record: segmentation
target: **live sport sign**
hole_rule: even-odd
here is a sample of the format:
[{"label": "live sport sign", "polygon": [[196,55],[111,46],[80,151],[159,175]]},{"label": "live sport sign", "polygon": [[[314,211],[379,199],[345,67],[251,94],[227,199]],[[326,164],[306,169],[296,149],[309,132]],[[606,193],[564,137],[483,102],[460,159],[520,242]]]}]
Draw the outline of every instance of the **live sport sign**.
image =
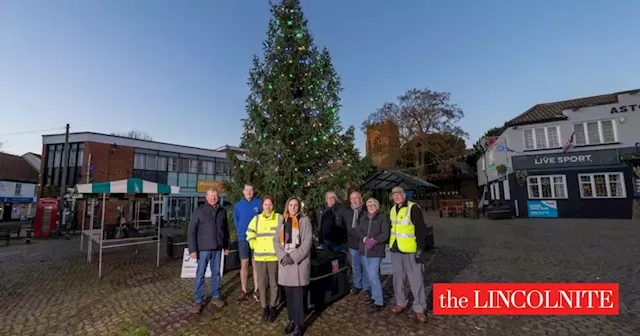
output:
[{"label": "live sport sign", "polygon": [[512,157],[514,169],[528,169],[551,168],[562,168],[571,167],[590,166],[609,165],[619,163],[619,157],[618,152],[614,149],[608,150],[585,151],[554,154],[531,155],[523,156],[516,156]]}]

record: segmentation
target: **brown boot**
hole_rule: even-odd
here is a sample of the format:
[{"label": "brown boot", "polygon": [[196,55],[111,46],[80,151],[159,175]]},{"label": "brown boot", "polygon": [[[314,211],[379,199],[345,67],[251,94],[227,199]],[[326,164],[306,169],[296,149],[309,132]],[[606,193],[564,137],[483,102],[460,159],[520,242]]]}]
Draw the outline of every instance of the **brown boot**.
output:
[{"label": "brown boot", "polygon": [[221,308],[225,306],[227,304],[220,298],[213,298],[211,301],[211,303],[215,305],[216,307]]},{"label": "brown boot", "polygon": [[391,310],[393,314],[398,314],[404,311],[405,307],[400,306],[398,305],[394,305]]},{"label": "brown boot", "polygon": [[195,303],[192,310],[193,314],[200,314],[200,313],[202,310],[202,303]]},{"label": "brown boot", "polygon": [[426,314],[422,313],[416,313],[416,318],[419,323],[425,323],[427,322],[427,318]]}]

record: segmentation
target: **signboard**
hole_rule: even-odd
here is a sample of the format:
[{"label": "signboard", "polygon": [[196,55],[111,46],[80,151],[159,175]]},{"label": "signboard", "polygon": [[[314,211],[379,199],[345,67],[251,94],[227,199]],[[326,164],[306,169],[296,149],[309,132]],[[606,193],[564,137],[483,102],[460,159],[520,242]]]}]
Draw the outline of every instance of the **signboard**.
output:
[{"label": "signboard", "polygon": [[31,197],[0,197],[0,202],[13,203],[33,203],[35,202],[35,198]]},{"label": "signboard", "polygon": [[528,169],[553,168],[579,167],[584,166],[611,165],[619,163],[619,156],[616,149],[608,150],[586,151],[552,154],[517,156],[512,157],[514,170]]},{"label": "signboard", "polygon": [[554,200],[549,201],[545,200],[535,200],[533,201],[527,201],[527,205],[528,215],[529,218],[557,218],[558,216],[557,202]]},{"label": "signboard", "polygon": [[219,192],[223,192],[223,181],[217,180],[198,180],[197,183],[197,192],[201,193],[205,193],[208,189],[213,188],[219,191]]},{"label": "signboard", "polygon": [[[197,269],[197,260],[190,257],[189,253],[188,248],[185,248],[183,253],[181,274],[181,278],[195,278]],[[220,276],[224,275],[223,274],[224,268],[224,263],[225,257],[223,253],[221,257],[220,268]],[[205,273],[205,278],[211,278],[211,270],[210,265],[207,265],[207,269]]]},{"label": "signboard", "polygon": [[634,104],[632,105],[624,105],[616,106],[612,107],[610,113],[613,114],[623,113],[640,111],[640,104]]},{"label": "signboard", "polygon": [[640,197],[640,178],[635,178],[634,176],[633,181],[634,196],[636,197]]},{"label": "signboard", "polygon": [[380,271],[381,275],[392,275],[393,271],[391,259],[390,247],[386,244],[385,251],[385,257],[381,262],[380,267]]}]

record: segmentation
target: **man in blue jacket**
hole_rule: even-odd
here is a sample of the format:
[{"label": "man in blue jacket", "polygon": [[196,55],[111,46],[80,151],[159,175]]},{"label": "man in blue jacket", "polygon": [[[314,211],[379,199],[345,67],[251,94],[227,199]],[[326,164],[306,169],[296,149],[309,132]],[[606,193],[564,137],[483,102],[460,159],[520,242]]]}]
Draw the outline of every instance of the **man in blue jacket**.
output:
[{"label": "man in blue jacket", "polygon": [[[241,263],[240,277],[241,279],[241,293],[237,300],[238,303],[242,303],[246,299],[247,295],[248,269],[249,261],[252,258],[250,246],[246,239],[246,232],[249,224],[253,217],[261,213],[262,211],[261,201],[258,197],[254,197],[254,191],[253,186],[249,184],[245,184],[243,190],[244,198],[235,204],[234,209],[234,224],[236,228],[238,240],[238,252]],[[258,282],[255,261],[254,259],[252,263],[254,286],[253,295],[255,300],[259,302],[258,287]]]}]

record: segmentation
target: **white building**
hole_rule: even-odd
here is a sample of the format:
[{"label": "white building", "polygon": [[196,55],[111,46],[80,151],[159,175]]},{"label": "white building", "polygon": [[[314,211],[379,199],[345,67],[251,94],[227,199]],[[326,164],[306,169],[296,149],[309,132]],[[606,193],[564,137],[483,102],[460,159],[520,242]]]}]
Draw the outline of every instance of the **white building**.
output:
[{"label": "white building", "polygon": [[[5,153],[0,153],[0,221],[18,220],[21,218],[28,218],[35,215],[37,196],[37,187],[39,176],[38,170],[34,166],[38,163],[35,157],[27,156],[28,158],[13,155]],[[34,161],[29,163],[28,159]]]}]

